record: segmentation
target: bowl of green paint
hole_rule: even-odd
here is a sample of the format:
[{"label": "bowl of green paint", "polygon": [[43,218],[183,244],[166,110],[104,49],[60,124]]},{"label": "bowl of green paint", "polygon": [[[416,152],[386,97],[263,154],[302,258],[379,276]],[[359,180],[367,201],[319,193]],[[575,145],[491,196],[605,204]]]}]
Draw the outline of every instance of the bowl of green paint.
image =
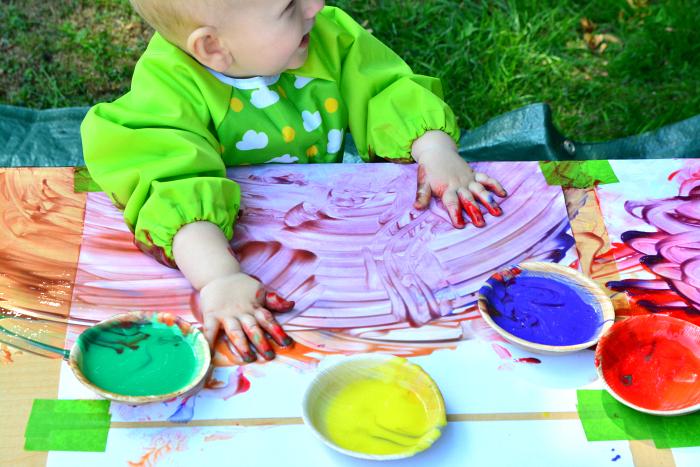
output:
[{"label": "bowl of green paint", "polygon": [[137,311],[114,316],[87,329],[76,340],[69,357],[69,365],[80,382],[98,394],[108,399],[129,404],[141,404],[162,401],[189,394],[201,389],[210,370],[211,356],[208,344],[202,333],[188,322],[169,313]]},{"label": "bowl of green paint", "polygon": [[430,447],[441,435],[441,430],[446,424],[445,405],[439,388],[429,375],[419,366],[401,357],[379,354],[366,354],[348,357],[320,371],[306,391],[303,402],[302,413],[304,422],[320,440],[333,449],[347,455],[359,458],[375,460],[390,460],[410,457]]}]

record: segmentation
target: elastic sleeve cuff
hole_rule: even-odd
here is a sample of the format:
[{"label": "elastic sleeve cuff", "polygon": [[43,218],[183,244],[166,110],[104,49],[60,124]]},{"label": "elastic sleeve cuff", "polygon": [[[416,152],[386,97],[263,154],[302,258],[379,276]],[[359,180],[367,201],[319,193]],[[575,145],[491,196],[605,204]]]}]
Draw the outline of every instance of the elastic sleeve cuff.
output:
[{"label": "elastic sleeve cuff", "polygon": [[455,142],[459,143],[460,133],[453,111],[436,93],[412,81],[401,80],[392,85],[370,101],[369,105],[368,128],[368,140],[370,148],[370,155],[374,154],[382,158],[410,162],[414,161],[411,155],[412,143],[427,131],[439,130],[449,134]]},{"label": "elastic sleeve cuff", "polygon": [[135,227],[135,243],[141,250],[150,255],[163,264],[173,268],[177,268],[172,251],[172,243],[175,235],[182,226],[197,221],[206,221],[216,224],[230,241],[233,235],[233,228],[240,206],[240,187],[230,179],[215,177],[198,177],[187,179],[164,182],[153,181],[151,189],[151,194],[141,209]]}]

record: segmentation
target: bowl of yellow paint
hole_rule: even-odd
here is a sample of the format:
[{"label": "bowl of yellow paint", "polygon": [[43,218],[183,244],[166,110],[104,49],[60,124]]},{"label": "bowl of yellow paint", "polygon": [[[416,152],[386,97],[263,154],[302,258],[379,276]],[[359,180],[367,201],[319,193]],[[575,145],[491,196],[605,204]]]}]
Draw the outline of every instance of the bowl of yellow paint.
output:
[{"label": "bowl of yellow paint", "polygon": [[428,374],[419,366],[401,357],[378,354],[367,354],[347,358],[321,371],[308,387],[303,400],[303,418],[306,425],[327,445],[340,452],[353,457],[376,460],[389,460],[410,457],[430,447],[441,436],[441,430],[446,424],[445,406],[440,390]]},{"label": "bowl of yellow paint", "polygon": [[169,313],[150,313],[137,311],[114,316],[87,329],[76,340],[69,357],[69,365],[80,382],[98,394],[108,399],[135,405],[167,400],[195,392],[202,387],[210,370],[211,356],[208,344],[202,333],[188,322]]}]

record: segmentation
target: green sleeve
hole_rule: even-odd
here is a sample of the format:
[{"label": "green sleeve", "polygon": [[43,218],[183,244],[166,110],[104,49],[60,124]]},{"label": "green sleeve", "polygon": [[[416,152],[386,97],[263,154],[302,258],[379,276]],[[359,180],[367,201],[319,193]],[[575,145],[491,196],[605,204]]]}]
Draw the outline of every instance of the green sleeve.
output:
[{"label": "green sleeve", "polygon": [[429,130],[441,130],[449,134],[455,141],[459,141],[459,130],[453,112],[442,99],[442,87],[439,79],[415,74],[401,58],[353,20],[349,15],[337,8],[328,7],[321,12],[324,19],[330,19],[337,26],[335,42],[339,50],[341,67],[339,76],[341,93],[349,111],[349,128],[364,160],[374,156],[411,161],[410,151],[413,141]]},{"label": "green sleeve", "polygon": [[209,221],[219,226],[228,239],[232,237],[234,223],[240,203],[240,190],[236,183],[226,178],[226,169],[220,153],[220,145],[214,134],[217,119],[223,118],[230,93],[189,57],[156,34],[135,69],[130,92],[112,103],[98,104],[90,110],[81,126],[84,157],[92,177],[124,213],[124,219],[135,235],[135,244],[165,264],[176,268],[172,254],[172,239],[181,226],[196,221]]}]

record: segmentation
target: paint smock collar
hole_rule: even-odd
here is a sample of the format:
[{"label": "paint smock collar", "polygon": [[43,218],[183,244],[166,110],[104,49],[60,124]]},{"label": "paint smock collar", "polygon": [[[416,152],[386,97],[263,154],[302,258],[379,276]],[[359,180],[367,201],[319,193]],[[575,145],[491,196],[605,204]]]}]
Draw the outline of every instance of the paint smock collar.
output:
[{"label": "paint smock collar", "polygon": [[280,79],[280,74],[268,76],[258,76],[246,78],[237,78],[231,77],[212,69],[205,67],[209,72],[220,81],[237,89],[244,90],[252,90],[267,87],[276,83]]}]

